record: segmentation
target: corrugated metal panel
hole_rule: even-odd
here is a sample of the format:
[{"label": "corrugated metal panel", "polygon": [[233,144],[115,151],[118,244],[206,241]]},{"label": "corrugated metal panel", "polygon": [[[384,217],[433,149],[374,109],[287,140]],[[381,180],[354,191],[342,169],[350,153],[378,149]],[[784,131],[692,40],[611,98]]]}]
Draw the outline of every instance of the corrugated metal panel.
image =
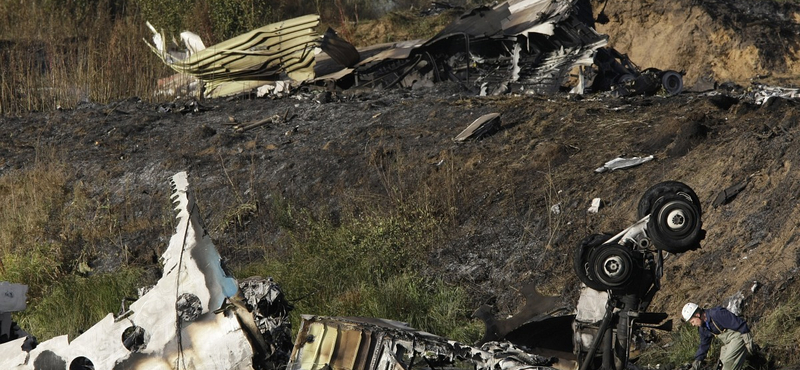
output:
[{"label": "corrugated metal panel", "polygon": [[[314,50],[322,40],[315,30],[319,23],[319,15],[308,15],[268,25],[211,46],[181,59],[167,52],[166,37],[162,34],[158,34],[153,38],[161,43],[153,45],[148,43],[152,50],[169,66],[177,72],[191,75],[205,82],[210,82],[209,91],[220,84],[229,81],[267,81],[277,79],[281,73],[285,73],[292,79],[299,81],[311,80],[314,76]],[[221,96],[220,91],[230,93],[230,90],[220,90],[216,93]]]},{"label": "corrugated metal panel", "polygon": [[363,334],[361,330],[348,330],[339,326],[340,332],[337,339],[336,346],[337,351],[332,355],[330,363],[332,368],[335,370],[348,370],[354,368],[359,351],[344,351],[341,349],[354,348],[360,348]]},{"label": "corrugated metal panel", "polygon": [[305,342],[305,344],[302,348],[303,354],[301,363],[299,368],[310,370],[315,370],[319,368],[317,367],[320,348],[321,347],[326,330],[326,326],[321,323],[312,323],[309,328]]}]

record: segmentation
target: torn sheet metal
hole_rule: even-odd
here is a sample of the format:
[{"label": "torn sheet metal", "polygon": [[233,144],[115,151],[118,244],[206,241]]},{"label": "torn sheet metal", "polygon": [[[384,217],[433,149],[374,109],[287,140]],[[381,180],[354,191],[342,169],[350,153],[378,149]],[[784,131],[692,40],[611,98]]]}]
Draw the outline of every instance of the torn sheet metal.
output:
[{"label": "torn sheet metal", "polygon": [[552,93],[560,90],[571,69],[581,65],[591,65],[594,50],[607,44],[607,36],[598,33],[588,25],[579,20],[575,12],[575,5],[579,0],[514,0],[491,7],[484,6],[468,11],[428,41],[395,46],[378,55],[363,59],[353,67],[352,78],[335,80],[340,89],[354,86],[383,87],[399,86],[411,87],[422,79],[436,82],[453,80],[474,91],[484,91],[487,96],[512,92]]},{"label": "torn sheet metal", "polygon": [[475,120],[466,128],[453,139],[456,142],[463,142],[472,138],[478,139],[490,135],[500,129],[500,113],[492,113],[481,116]]},{"label": "torn sheet metal", "polygon": [[611,160],[607,162],[601,167],[595,169],[595,172],[599,173],[632,167],[637,166],[650,161],[654,159],[653,154],[645,157],[632,157],[628,158],[618,157]]},{"label": "torn sheet metal", "polygon": [[185,171],[172,177],[172,199],[176,205],[178,226],[161,258],[164,273],[161,279],[141,297],[131,304],[128,311],[118,316],[109,314],[97,324],[72,340],[62,336],[47,340],[28,352],[22,351],[23,340],[17,340],[0,345],[0,368],[27,370],[50,368],[108,370],[131,369],[217,369],[226,370],[253,369],[254,353],[263,352],[269,347],[245,328],[257,326],[245,305],[235,279],[225,273],[220,264],[220,256],[205,230],[192,196],[188,191],[188,181]]},{"label": "torn sheet metal", "polygon": [[[185,37],[183,50],[179,50],[177,43],[168,44],[164,34],[148,23],[149,27],[153,33],[153,44],[147,43],[153,52],[175,71],[193,76],[207,84],[206,89],[212,91],[220,84],[232,81],[264,81],[279,80],[283,74],[296,81],[311,80],[314,76],[314,49],[319,46],[320,38],[315,29],[319,23],[319,15],[308,15],[264,26],[203,49],[193,37]],[[245,85],[240,88],[250,88]]]},{"label": "torn sheet metal", "polygon": [[443,367],[461,369],[491,370],[496,369],[517,370],[548,367],[553,363],[551,359],[529,353],[509,343],[488,342],[479,348],[466,345],[409,327],[406,323],[382,319],[350,317],[328,317],[303,315],[301,325],[287,370],[320,370],[324,369],[347,370],[364,370],[409,369],[421,366],[428,368]]},{"label": "torn sheet metal", "polygon": [[322,51],[323,51],[335,61],[342,66],[348,68],[355,66],[360,60],[360,55],[357,49],[350,43],[338,36],[338,35],[330,26],[323,35],[321,46]]}]

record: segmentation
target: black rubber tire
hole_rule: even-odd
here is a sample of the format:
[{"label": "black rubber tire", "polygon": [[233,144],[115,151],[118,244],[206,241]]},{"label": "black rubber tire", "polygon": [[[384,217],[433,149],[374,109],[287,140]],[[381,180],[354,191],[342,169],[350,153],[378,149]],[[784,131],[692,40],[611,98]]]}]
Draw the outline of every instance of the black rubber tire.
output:
[{"label": "black rubber tire", "polygon": [[637,211],[638,220],[650,214],[653,208],[654,203],[660,198],[669,194],[676,194],[684,196],[687,200],[691,200],[692,204],[696,205],[699,215],[702,215],[702,208],[698,197],[691,187],[679,181],[665,181],[654,185],[645,191],[638,204]]},{"label": "black rubber tire", "polygon": [[596,282],[603,286],[604,290],[624,288],[634,281],[638,275],[638,269],[634,261],[633,251],[629,248],[618,244],[612,244],[595,249],[589,258],[594,271]]},{"label": "black rubber tire", "polygon": [[634,81],[636,80],[636,76],[632,74],[628,73],[619,76],[616,82],[618,84],[623,84]]},{"label": "black rubber tire", "polygon": [[681,253],[699,248],[700,241],[705,237],[705,233],[702,229],[702,224],[699,207],[688,200],[681,194],[669,194],[659,198],[655,203],[647,225],[647,232],[656,248],[672,253]]},{"label": "black rubber tire", "polygon": [[575,251],[573,258],[573,266],[576,274],[580,281],[584,283],[588,287],[592,289],[603,291],[607,289],[605,286],[597,282],[592,265],[590,262],[590,256],[596,248],[611,238],[612,235],[604,234],[592,234],[583,239]]},{"label": "black rubber tire", "polygon": [[677,72],[672,70],[668,70],[663,73],[661,77],[661,82],[664,89],[667,94],[671,96],[679,94],[683,91],[683,84],[682,75]]}]

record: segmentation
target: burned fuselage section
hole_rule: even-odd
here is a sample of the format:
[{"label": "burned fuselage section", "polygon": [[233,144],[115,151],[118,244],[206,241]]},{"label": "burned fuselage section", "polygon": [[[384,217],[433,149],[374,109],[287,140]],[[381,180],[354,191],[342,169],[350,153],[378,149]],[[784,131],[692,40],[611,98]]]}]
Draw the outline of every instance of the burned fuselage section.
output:
[{"label": "burned fuselage section", "polygon": [[330,369],[353,370],[432,369],[449,368],[453,369],[488,370],[500,369],[515,370],[547,368],[554,364],[554,359],[537,355],[508,342],[488,342],[479,347],[470,346],[412,328],[405,323],[384,319],[349,317],[328,317],[304,315],[287,370],[317,370]]},{"label": "burned fuselage section", "polygon": [[480,7],[465,13],[431,39],[395,46],[362,61],[351,69],[350,76],[338,76],[337,83],[342,89],[357,86],[388,87],[396,86],[411,87],[420,84],[453,81],[472,91],[485,95],[493,95],[511,92],[552,93],[559,90],[573,67],[591,65],[594,50],[607,44],[607,36],[600,34],[577,17],[574,1],[538,0],[508,1],[493,7]]},{"label": "burned fuselage section", "polygon": [[[550,94],[564,90],[573,72],[579,79],[571,91],[575,93],[614,91],[618,95],[652,95],[663,89],[670,96],[683,90],[682,75],[675,71],[664,71],[654,68],[641,70],[623,54],[607,46],[609,36],[600,34],[594,30],[588,2],[579,0],[564,1],[552,0],[513,0],[490,7],[484,6],[466,12],[432,38],[400,43],[387,47],[381,52],[362,59],[356,64],[347,64],[348,69],[321,76],[317,80],[334,81],[339,88],[362,87],[390,87],[397,86],[409,88],[445,81],[452,81],[479,95],[496,95],[508,93]],[[360,57],[351,52],[350,60]]]},{"label": "burned fuselage section", "polygon": [[[294,86],[313,85],[342,89],[357,87],[377,88],[429,86],[438,82],[453,81],[472,93],[483,95],[495,95],[511,93],[549,94],[570,89],[574,93],[616,91],[618,95],[653,94],[664,89],[668,95],[679,93],[683,87],[681,73],[650,68],[642,71],[624,55],[607,46],[609,37],[595,31],[590,2],[586,0],[511,0],[491,6],[483,6],[467,11],[434,36],[426,40],[414,40],[356,48],[329,28],[320,38],[313,29],[319,22],[319,16],[309,15],[266,26],[207,48],[197,36],[188,31],[181,34],[184,46],[180,51],[178,43],[165,43],[166,36],[148,24],[154,34],[151,49],[169,66],[192,81],[200,80],[206,97],[218,97],[253,90],[262,86],[280,83]],[[163,82],[167,91],[183,91],[180,87],[172,86],[173,78]]]}]

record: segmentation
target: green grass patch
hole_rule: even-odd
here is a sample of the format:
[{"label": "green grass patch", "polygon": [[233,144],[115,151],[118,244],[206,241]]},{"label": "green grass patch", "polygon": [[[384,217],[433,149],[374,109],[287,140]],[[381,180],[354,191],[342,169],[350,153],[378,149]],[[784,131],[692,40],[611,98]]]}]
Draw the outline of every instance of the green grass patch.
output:
[{"label": "green grass patch", "polygon": [[[658,342],[648,347],[641,355],[637,364],[655,366],[660,363],[661,366],[668,365],[674,368],[693,361],[694,357],[699,345],[699,337],[698,328],[694,327],[687,323],[679,323],[675,329],[660,342]],[[716,363],[719,357],[720,346],[715,339],[712,344],[705,361],[705,366],[710,367]]]},{"label": "green grass patch", "polygon": [[63,164],[53,161],[37,164],[33,169],[9,172],[0,177],[0,281],[7,281],[28,284],[33,295],[38,295],[53,281],[59,279],[63,274],[63,250],[60,241],[51,237],[59,235],[56,231],[60,227],[52,222],[53,214],[64,202],[64,188],[68,175]]},{"label": "green grass patch", "polygon": [[28,308],[17,314],[15,318],[18,322],[20,327],[34,334],[40,342],[56,336],[68,334],[71,341],[110,313],[116,314],[120,311],[122,299],[126,297],[136,298],[143,273],[140,269],[125,268],[113,273],[98,274],[87,277],[72,275],[68,276],[49,287],[45,295],[30,300]]},{"label": "green grass patch", "polygon": [[28,309],[15,315],[21,327],[43,341],[55,335],[68,334],[73,337],[90,326],[110,312],[118,312],[122,296],[136,297],[135,288],[141,284],[140,271],[123,263],[111,273],[94,273],[90,267],[92,261],[105,258],[107,252],[116,255],[127,250],[118,242],[124,226],[129,232],[134,227],[153,228],[153,219],[147,223],[123,222],[127,208],[112,203],[107,189],[91,189],[75,179],[69,166],[58,159],[58,154],[40,154],[38,161],[28,168],[5,172],[0,178],[0,280],[28,285]]},{"label": "green grass patch", "polygon": [[795,289],[782,304],[776,306],[770,311],[765,312],[766,314],[753,328],[753,332],[754,342],[765,350],[767,356],[767,360],[772,360],[778,358],[782,359],[784,364],[792,364],[800,362],[800,353],[798,353],[798,341],[800,341],[800,294]]},{"label": "green grass patch", "polygon": [[471,312],[469,298],[462,288],[449,285],[440,279],[426,277],[420,273],[427,265],[428,252],[437,239],[440,221],[433,213],[417,210],[392,214],[344,217],[337,224],[311,216],[308,212],[283,212],[279,218],[288,228],[284,253],[275,253],[264,261],[258,261],[237,271],[237,276],[272,276],[282,287],[287,297],[294,302],[296,309],[292,319],[295,330],[299,327],[299,314],[312,314],[330,316],[353,316],[385,318],[409,323],[412,327],[468,343],[478,340],[482,332],[482,324],[469,318]]}]

